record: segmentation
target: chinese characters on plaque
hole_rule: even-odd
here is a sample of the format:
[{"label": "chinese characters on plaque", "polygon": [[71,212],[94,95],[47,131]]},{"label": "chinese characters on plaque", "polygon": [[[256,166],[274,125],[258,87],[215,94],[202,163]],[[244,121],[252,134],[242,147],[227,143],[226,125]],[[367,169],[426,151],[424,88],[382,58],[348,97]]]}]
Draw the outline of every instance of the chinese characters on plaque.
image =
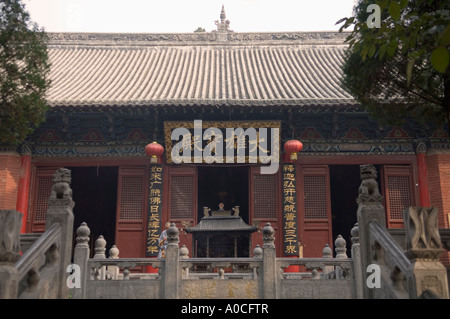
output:
[{"label": "chinese characters on plaque", "polygon": [[161,231],[162,205],[163,175],[162,164],[152,164],[150,168],[149,199],[149,203],[148,205],[149,209],[148,214],[147,229],[146,252],[146,256],[157,256],[159,250],[158,241]]},{"label": "chinese characters on plaque", "polygon": [[284,255],[293,255],[298,256],[298,246],[297,223],[297,205],[296,200],[297,196],[296,183],[296,173],[294,164],[282,164],[282,190],[283,194],[282,198],[283,202],[283,227]]},{"label": "chinese characters on plaque", "polygon": [[185,163],[187,161],[197,163],[209,163],[212,158],[220,163],[267,163],[267,161],[279,156],[279,132],[281,128],[281,122],[277,121],[228,121],[216,122],[196,120],[194,122],[176,121],[165,121],[164,124],[167,164],[178,163],[174,159],[174,155],[182,158]]}]

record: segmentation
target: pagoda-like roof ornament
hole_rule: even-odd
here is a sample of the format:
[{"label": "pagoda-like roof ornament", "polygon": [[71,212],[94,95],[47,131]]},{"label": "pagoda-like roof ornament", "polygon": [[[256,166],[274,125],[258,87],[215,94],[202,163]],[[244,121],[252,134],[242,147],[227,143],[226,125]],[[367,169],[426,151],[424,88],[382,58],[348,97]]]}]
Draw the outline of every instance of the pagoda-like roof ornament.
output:
[{"label": "pagoda-like roof ornament", "polygon": [[231,32],[233,31],[229,29],[230,23],[230,22],[227,18],[226,20],[226,15],[224,7],[224,5],[222,5],[222,7],[220,15],[220,21],[218,20],[215,21],[215,23],[217,27],[217,31],[219,34],[223,34],[225,36],[221,36],[219,35],[217,39],[222,41],[226,41],[227,39],[226,33]]}]

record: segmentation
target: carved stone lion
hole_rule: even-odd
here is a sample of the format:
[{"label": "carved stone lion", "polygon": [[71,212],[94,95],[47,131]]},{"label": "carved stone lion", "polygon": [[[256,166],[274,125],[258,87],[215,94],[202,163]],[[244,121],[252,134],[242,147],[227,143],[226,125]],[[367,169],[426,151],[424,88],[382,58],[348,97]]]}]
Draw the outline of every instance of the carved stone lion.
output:
[{"label": "carved stone lion", "polygon": [[72,198],[72,190],[70,186],[71,180],[71,171],[62,167],[55,172],[53,180],[53,185],[50,197],[50,199],[61,199]]},{"label": "carved stone lion", "polygon": [[378,188],[378,184],[376,180],[377,176],[377,172],[375,167],[371,164],[366,164],[368,165],[361,165],[360,168],[360,176],[362,181],[360,186],[359,189],[359,194],[366,195],[380,196],[379,190]]},{"label": "carved stone lion", "polygon": [[358,204],[362,202],[379,202],[382,200],[382,196],[379,191],[378,187],[378,183],[376,180],[377,176],[377,172],[375,167],[371,164],[364,165],[360,165],[360,171],[361,183],[358,191],[359,195],[357,199]]}]

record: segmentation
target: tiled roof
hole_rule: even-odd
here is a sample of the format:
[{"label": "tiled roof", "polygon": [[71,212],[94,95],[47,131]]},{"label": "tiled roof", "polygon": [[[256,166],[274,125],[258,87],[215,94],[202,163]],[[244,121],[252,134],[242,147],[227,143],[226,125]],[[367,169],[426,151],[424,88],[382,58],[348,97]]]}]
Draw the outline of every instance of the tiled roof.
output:
[{"label": "tiled roof", "polygon": [[50,34],[49,50],[52,85],[46,98],[50,106],[83,106],[87,105],[102,106],[127,105],[197,105],[201,106],[242,105],[280,106],[287,105],[339,105],[356,104],[355,100],[340,87],[341,68],[345,47],[343,41],[345,35],[333,32],[321,33],[228,33],[217,41],[218,32],[185,34]]}]

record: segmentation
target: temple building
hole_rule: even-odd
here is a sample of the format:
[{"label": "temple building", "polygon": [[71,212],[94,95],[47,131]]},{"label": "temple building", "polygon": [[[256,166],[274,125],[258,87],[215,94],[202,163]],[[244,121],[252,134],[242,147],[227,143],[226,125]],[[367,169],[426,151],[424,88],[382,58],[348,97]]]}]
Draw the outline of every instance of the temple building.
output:
[{"label": "temple building", "polygon": [[[242,33],[231,30],[223,9],[215,31],[209,32],[147,34],[93,33],[50,33],[48,46],[52,84],[47,95],[49,110],[45,122],[17,149],[0,144],[0,209],[16,209],[24,214],[22,232],[40,232],[44,230],[47,206],[55,170],[63,166],[71,170],[76,228],[84,221],[88,224],[93,238],[103,235],[109,245],[115,244],[120,249],[120,257],[155,257],[158,250],[157,240],[166,221],[174,222],[180,231],[180,244],[189,248],[191,256],[248,256],[257,244],[262,245],[261,230],[268,221],[275,228],[277,256],[320,257],[325,243],[331,246],[340,233],[350,244],[350,231],[356,222],[358,188],[360,184],[359,166],[370,163],[376,167],[388,228],[403,228],[403,210],[410,206],[436,206],[439,211],[439,228],[450,228],[450,142],[446,127],[421,127],[413,121],[398,127],[381,126],[340,84],[347,34],[335,32],[287,32]],[[442,257],[448,266],[448,254]],[[221,231],[221,236],[214,236],[214,231]]]}]

